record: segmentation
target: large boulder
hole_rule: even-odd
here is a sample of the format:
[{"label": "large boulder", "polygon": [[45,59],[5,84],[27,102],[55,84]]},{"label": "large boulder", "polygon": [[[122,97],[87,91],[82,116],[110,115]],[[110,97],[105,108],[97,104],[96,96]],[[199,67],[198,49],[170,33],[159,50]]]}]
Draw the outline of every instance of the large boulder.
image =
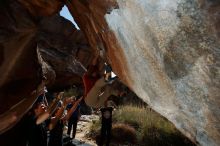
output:
[{"label": "large boulder", "polygon": [[0,115],[1,115],[10,109],[14,105],[22,101],[26,98],[30,96],[31,92],[34,91],[41,82],[41,77],[40,75],[41,71],[41,67],[39,63],[38,63],[36,47],[37,20],[31,17],[24,7],[16,1],[1,1],[0,16],[1,23],[0,24],[0,48],[1,52],[0,67],[0,72],[1,76],[0,81],[0,104],[1,102],[0,111]]},{"label": "large boulder", "polygon": [[220,43],[220,2],[216,0],[138,0],[103,0],[87,1],[85,0],[75,1],[74,0],[67,4],[72,14],[80,27],[86,35],[94,51],[104,50],[106,53],[106,59],[111,64],[114,71],[125,84],[131,88],[134,92],[154,109],[174,123],[178,129],[193,141],[204,146],[215,146],[220,145],[220,130],[219,126],[220,120],[220,99],[219,95],[220,87],[220,53],[219,49]]},{"label": "large boulder", "polygon": [[[71,22],[62,17],[58,15],[54,15],[56,16],[47,17],[43,19],[40,23],[40,28],[38,38],[38,43],[39,53],[45,65],[45,70],[43,70],[44,74],[50,81],[46,87],[50,88],[54,90],[57,89],[61,90],[65,88],[74,84],[81,84],[82,82],[81,78],[86,70],[84,66],[87,66],[91,58],[92,51],[82,32],[82,31],[76,29]],[[50,72],[54,72],[52,77]],[[82,61],[82,65],[80,61]]]},{"label": "large boulder", "polygon": [[[56,0],[46,2],[41,0],[35,0],[31,1],[23,0],[2,0],[0,4],[0,72],[1,76],[0,81],[0,104],[1,102],[0,111],[0,134],[6,131],[18,122],[21,118],[31,107],[43,88],[42,76],[45,75],[47,78],[47,83],[51,88],[60,87],[64,88],[73,84],[82,84],[81,77],[85,70],[84,65],[87,66],[90,62],[92,52],[82,32],[75,29],[74,25],[67,20],[57,14],[64,4]],[[83,66],[79,61],[84,60]]]}]

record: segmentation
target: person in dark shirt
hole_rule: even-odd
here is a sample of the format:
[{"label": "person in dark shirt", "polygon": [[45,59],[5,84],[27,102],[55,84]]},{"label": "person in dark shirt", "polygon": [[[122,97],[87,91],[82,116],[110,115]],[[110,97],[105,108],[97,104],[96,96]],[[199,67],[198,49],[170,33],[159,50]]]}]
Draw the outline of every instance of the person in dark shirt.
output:
[{"label": "person in dark shirt", "polygon": [[[68,127],[67,134],[70,135],[71,133],[72,128],[73,130],[72,135],[72,139],[74,139],[76,134],[77,124],[77,123],[79,119],[81,114],[80,113],[80,104],[78,104],[76,109],[71,116],[68,121]],[[68,111],[72,108],[73,104],[69,104],[67,107],[67,111]]]},{"label": "person in dark shirt", "polygon": [[62,117],[65,106],[60,104],[60,107],[57,108],[54,114],[51,118],[51,124],[50,122],[49,127],[50,133],[48,146],[62,146],[63,144],[63,132],[64,124],[63,117]]},{"label": "person in dark shirt", "polygon": [[49,139],[48,146],[62,146],[63,144],[63,132],[64,124],[63,120],[59,120],[56,125],[51,131],[50,129],[50,135]]},{"label": "person in dark shirt", "polygon": [[[49,142],[49,146],[62,146],[63,144],[63,134],[64,122],[68,120],[75,110],[76,110],[77,106],[82,99],[82,96],[80,99],[76,100],[72,100],[72,97],[71,97],[67,99],[62,103],[61,103],[59,108],[56,111],[53,117],[51,118],[49,126],[50,133]],[[72,103],[73,105],[66,115],[63,114],[66,107],[69,103]]]},{"label": "person in dark shirt", "polygon": [[42,122],[42,123],[37,125],[36,122],[38,116],[46,111],[46,107],[44,103],[41,102],[37,103],[39,102],[35,103],[33,107],[29,113],[28,114],[26,124],[27,122],[26,126],[27,126],[25,130],[27,130],[27,140],[28,146],[47,146],[47,121]]},{"label": "person in dark shirt", "polygon": [[[103,146],[104,142],[105,142],[106,146],[109,146],[111,138],[112,121],[112,112],[114,108],[107,103],[109,103],[108,99],[105,103],[104,107],[100,109],[102,117],[101,126],[101,136],[100,141],[98,145],[99,146]],[[104,141],[106,140],[106,142]]]}]

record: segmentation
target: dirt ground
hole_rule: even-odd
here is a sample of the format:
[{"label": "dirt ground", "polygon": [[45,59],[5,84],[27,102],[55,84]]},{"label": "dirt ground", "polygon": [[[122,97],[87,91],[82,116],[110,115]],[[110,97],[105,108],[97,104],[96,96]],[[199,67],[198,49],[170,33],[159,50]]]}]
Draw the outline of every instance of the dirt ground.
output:
[{"label": "dirt ground", "polygon": [[[82,115],[77,125],[77,130],[76,134],[75,139],[72,140],[72,144],[76,146],[97,146],[97,144],[92,139],[88,139],[85,135],[89,132],[89,128],[92,123],[93,120],[95,120],[99,119],[99,116],[95,115]],[[64,137],[66,136],[67,130],[67,126],[65,126],[64,131]]]}]

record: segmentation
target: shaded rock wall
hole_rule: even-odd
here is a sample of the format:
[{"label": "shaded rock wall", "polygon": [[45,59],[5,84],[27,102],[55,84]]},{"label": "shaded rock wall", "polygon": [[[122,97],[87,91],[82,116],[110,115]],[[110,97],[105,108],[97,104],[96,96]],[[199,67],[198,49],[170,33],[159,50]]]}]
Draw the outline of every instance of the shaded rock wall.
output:
[{"label": "shaded rock wall", "polygon": [[83,65],[87,66],[90,62],[92,52],[82,32],[76,30],[73,24],[72,24],[67,20],[57,15],[64,4],[56,0],[47,1],[37,0],[30,1],[24,0],[1,0],[0,4],[0,72],[1,76],[0,81],[0,130],[0,134],[6,131],[19,121],[24,114],[29,110],[40,92],[43,88],[42,78],[43,74],[47,76],[47,85],[51,88],[63,88],[75,84],[81,84],[82,82],[80,77],[85,71],[85,69],[80,62],[82,60]]},{"label": "shaded rock wall", "polygon": [[72,1],[68,6],[80,27],[86,34],[93,49],[97,51],[97,38],[103,43],[102,45],[106,53],[106,57],[112,66],[114,71],[126,85],[128,85],[133,91],[153,108],[174,123],[176,127],[192,140],[201,145],[210,145],[215,146],[220,145],[220,129],[219,125],[220,119],[220,111],[219,107],[220,103],[219,93],[220,89],[220,77],[219,73],[220,61],[220,53],[219,48],[220,44],[219,25],[220,16],[219,1],[199,0],[159,0],[155,1],[151,0],[102,0],[90,1],[83,0],[79,1]]},{"label": "shaded rock wall", "polygon": [[59,12],[64,5],[65,4],[61,1],[57,0],[44,1],[46,0],[30,0],[32,1],[26,0],[17,0],[20,4],[24,6],[25,8],[32,16],[37,17],[46,16],[50,16],[57,13],[58,12]]},{"label": "shaded rock wall", "polygon": [[[44,73],[51,81],[47,86],[49,88],[57,89],[61,90],[66,87],[75,84],[82,84],[81,77],[86,70],[84,66],[87,66],[91,58],[92,51],[85,38],[81,31],[74,28],[72,23],[56,14],[55,16],[47,17],[41,20],[38,41],[38,47],[42,58],[46,65]],[[51,76],[50,70],[54,70],[54,77]],[[84,60],[81,65],[81,60]]]},{"label": "shaded rock wall", "polygon": [[0,21],[1,19],[0,28],[0,44],[1,56],[0,71],[1,75],[0,82],[0,101],[1,105],[0,112],[1,114],[10,108],[10,106],[15,104],[21,101],[25,97],[30,96],[30,93],[37,88],[41,81],[40,75],[39,75],[41,71],[40,66],[37,59],[36,44],[36,39],[37,23],[36,25],[37,20],[32,18],[23,6],[21,6],[18,2],[14,1],[15,2],[9,2],[1,5],[0,14]]}]

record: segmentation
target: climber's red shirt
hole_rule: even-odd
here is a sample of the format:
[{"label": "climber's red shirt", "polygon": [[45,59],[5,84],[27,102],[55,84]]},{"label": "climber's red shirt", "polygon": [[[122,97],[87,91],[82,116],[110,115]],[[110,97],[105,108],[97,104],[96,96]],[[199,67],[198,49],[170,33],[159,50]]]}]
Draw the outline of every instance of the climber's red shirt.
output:
[{"label": "climber's red shirt", "polygon": [[91,89],[99,78],[97,77],[92,77],[86,73],[84,74],[82,79],[83,79],[84,88],[85,92],[84,90],[84,96],[86,96]]}]

